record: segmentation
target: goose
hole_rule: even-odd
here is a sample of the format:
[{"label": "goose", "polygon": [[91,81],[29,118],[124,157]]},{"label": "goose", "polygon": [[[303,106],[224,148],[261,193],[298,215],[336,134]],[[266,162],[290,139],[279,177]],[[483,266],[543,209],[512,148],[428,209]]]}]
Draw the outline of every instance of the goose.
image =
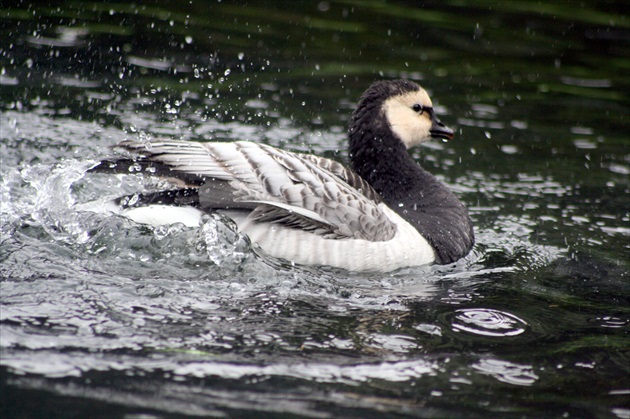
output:
[{"label": "goose", "polygon": [[467,256],[474,243],[473,226],[466,208],[446,186],[417,163],[407,150],[433,138],[451,140],[455,134],[437,118],[428,94],[419,84],[408,80],[375,81],[362,95],[350,119],[348,132],[350,169],[334,160],[313,155],[293,152],[250,141],[222,142],[201,142],[177,140],[124,140],[116,146],[125,151],[126,157],[102,161],[93,171],[123,173],[135,170],[164,180],[172,187],[116,199],[116,212],[137,222],[157,225],[177,222],[197,227],[202,216],[210,212],[220,213],[234,220],[239,229],[269,255],[303,265],[329,266],[357,272],[367,271],[388,272],[402,268],[433,264],[449,264]]}]

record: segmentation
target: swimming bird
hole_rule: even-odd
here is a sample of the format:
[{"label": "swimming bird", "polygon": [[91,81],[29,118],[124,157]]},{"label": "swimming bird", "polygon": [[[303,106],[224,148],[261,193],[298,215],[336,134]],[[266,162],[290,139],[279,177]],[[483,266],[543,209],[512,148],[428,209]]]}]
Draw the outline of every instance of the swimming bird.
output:
[{"label": "swimming bird", "polygon": [[195,227],[203,214],[212,211],[224,214],[235,221],[240,231],[245,233],[269,255],[305,265],[326,265],[354,271],[375,271],[386,272],[401,268],[435,263],[448,264],[466,256],[474,244],[473,227],[466,208],[446,186],[417,163],[408,153],[408,149],[433,138],[453,139],[453,132],[438,119],[427,92],[415,82],[404,80],[376,81],[363,93],[350,119],[348,132],[350,169],[336,161],[314,155],[292,152],[249,141],[223,142],[199,142],[172,140],[125,140],[117,145],[131,154],[131,158],[103,162],[93,171],[110,172],[128,172],[130,168],[165,179],[173,187],[117,200],[118,212],[138,222],[153,224],[181,222]]}]

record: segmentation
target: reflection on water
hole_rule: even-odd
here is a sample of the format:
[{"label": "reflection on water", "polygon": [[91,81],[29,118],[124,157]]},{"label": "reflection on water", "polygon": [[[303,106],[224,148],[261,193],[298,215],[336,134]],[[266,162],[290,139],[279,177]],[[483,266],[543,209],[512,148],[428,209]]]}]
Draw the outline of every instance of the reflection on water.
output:
[{"label": "reflection on water", "polygon": [[482,359],[471,367],[483,373],[489,375],[500,381],[511,384],[525,386],[533,385],[539,378],[532,370],[532,366],[525,366],[499,360],[495,359]]},{"label": "reflection on water", "polygon": [[[319,417],[395,415],[443,417],[505,415],[626,417],[630,289],[628,285],[630,151],[627,130],[628,101],[627,56],[629,24],[621,6],[542,4],[535,2],[476,4],[457,2],[414,7],[396,2],[290,2],[279,6],[253,1],[243,4],[192,2],[175,6],[88,2],[52,7],[46,2],[23,2],[0,11],[0,34],[11,41],[0,46],[0,354],[2,410],[10,416],[48,416],[49,409],[119,416],[134,414],[234,415],[285,414]],[[109,147],[125,138],[170,137],[191,140],[255,140],[297,151],[312,151],[344,162],[346,121],[360,93],[376,78],[409,77],[427,86],[445,123],[457,129],[457,139],[448,143],[435,142],[411,153],[428,169],[445,181],[470,209],[479,243],[468,257],[451,265],[405,269],[385,275],[351,273],[324,268],[303,268],[267,257],[222,218],[208,217],[199,229],[175,225],[152,229],[115,216],[88,211],[84,204],[150,187],[136,175],[112,176],[85,174],[91,164],[112,153]],[[34,400],[28,407],[16,400]]]}]

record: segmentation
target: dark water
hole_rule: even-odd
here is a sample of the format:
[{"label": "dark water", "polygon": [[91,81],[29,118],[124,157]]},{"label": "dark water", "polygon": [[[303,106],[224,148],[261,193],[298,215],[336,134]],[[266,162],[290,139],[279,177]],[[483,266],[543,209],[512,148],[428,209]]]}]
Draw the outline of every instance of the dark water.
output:
[{"label": "dark water", "polygon": [[[630,221],[630,17],[625,2],[436,2],[323,1],[319,2],[191,2],[3,2],[0,12],[0,77],[1,234],[0,243],[0,409],[3,417],[168,417],[172,416],[441,417],[630,417],[630,286],[629,277]],[[415,152],[419,162],[446,182],[469,207],[479,240],[472,254],[455,264],[364,275],[321,269],[302,269],[258,256],[226,220],[210,219],[197,230],[173,226],[152,230],[125,220],[82,211],[79,204],[146,187],[136,176],[85,175],[85,170],[124,138],[153,137],[260,141],[292,150],[310,151],[345,161],[345,121],[362,91],[375,79],[412,78],[428,89],[444,122],[457,130],[452,143],[433,142]]]}]

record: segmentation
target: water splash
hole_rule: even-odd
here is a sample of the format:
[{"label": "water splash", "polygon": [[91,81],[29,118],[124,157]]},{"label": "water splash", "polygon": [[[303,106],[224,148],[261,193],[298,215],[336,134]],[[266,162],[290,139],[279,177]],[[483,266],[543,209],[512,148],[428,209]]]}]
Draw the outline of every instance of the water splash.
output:
[{"label": "water splash", "polygon": [[74,161],[67,164],[61,164],[53,166],[51,175],[44,178],[34,176],[26,169],[26,178],[36,190],[36,197],[32,211],[32,218],[46,230],[48,234],[56,240],[72,243],[85,243],[88,239],[87,231],[70,208],[74,205],[75,200],[71,193],[71,185],[85,175],[87,169],[92,166],[94,162],[82,162]]},{"label": "water splash", "polygon": [[237,225],[230,219],[218,213],[211,213],[202,218],[198,234],[197,250],[206,252],[208,256],[217,266],[233,270],[245,260],[248,254],[251,254],[251,247],[248,237],[238,232]]},{"label": "water splash", "polygon": [[[75,201],[71,193],[72,184],[83,177],[86,171],[93,163],[73,161],[50,165],[38,165],[25,167],[16,171],[6,171],[2,173],[2,211],[3,233],[9,236],[19,224],[25,222],[37,225],[45,229],[48,234],[56,240],[65,241],[69,243],[80,243],[86,240],[85,229],[70,210]],[[12,229],[4,229],[5,225],[13,225]]]}]

